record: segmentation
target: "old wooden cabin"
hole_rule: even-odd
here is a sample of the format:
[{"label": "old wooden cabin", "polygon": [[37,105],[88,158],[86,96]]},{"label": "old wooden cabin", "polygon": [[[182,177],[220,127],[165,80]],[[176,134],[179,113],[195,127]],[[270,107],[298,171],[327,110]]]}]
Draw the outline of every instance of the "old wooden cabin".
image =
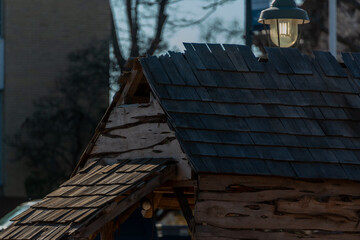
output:
[{"label": "old wooden cabin", "polygon": [[194,239],[201,240],[236,239],[249,240],[302,239],[306,240],[327,239],[360,239],[360,53],[343,53],[344,63],[340,64],[327,52],[314,52],[314,58],[302,55],[297,49],[267,48],[268,60],[257,61],[249,47],[237,45],[199,44],[185,44],[185,53],[170,53],[164,56],[140,58],[129,62],[130,71],[123,73],[120,79],[121,87],[99,125],[71,178],[39,203],[13,219],[13,225],[0,234],[0,239],[93,239],[100,233],[102,239],[113,239],[113,233],[130,214],[144,201],[151,202],[151,208],[143,211],[144,217],[152,217],[155,208],[181,209]]}]

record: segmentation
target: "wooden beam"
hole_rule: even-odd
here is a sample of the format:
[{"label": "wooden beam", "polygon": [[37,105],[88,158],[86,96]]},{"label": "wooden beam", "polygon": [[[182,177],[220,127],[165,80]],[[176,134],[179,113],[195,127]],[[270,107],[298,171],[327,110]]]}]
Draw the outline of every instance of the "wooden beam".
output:
[{"label": "wooden beam", "polygon": [[100,239],[103,240],[114,240],[114,223],[115,222],[111,221],[109,222],[102,227],[100,231]]},{"label": "wooden beam", "polygon": [[[343,232],[360,232],[360,228],[358,225],[358,220],[350,219],[340,215],[333,215],[334,211],[327,213],[315,215],[310,215],[306,209],[316,209],[312,206],[305,205],[313,202],[303,203],[303,211],[299,212],[299,204],[290,205],[283,202],[281,207],[289,213],[278,211],[277,205],[270,202],[262,202],[264,203],[239,201],[235,202],[225,201],[201,201],[196,203],[195,212],[195,220],[197,224],[205,224],[220,228],[243,229],[260,229],[277,230],[281,229],[304,230],[304,229],[311,230],[336,231]],[[320,208],[315,214],[324,210]]]},{"label": "wooden beam", "polygon": [[97,236],[98,232],[94,232],[96,233],[91,234],[88,238],[87,240],[94,240]]},{"label": "wooden beam", "polygon": [[149,199],[152,204],[151,203],[151,208],[148,210],[143,210],[141,211],[144,218],[152,218],[154,216],[155,212],[156,208],[157,209],[162,196],[162,194],[160,193],[153,193],[146,199]]},{"label": "wooden beam", "polygon": [[177,166],[173,165],[168,166],[161,172],[156,176],[147,182],[138,189],[118,203],[115,201],[102,211],[103,215],[99,217],[90,223],[86,226],[80,228],[74,235],[76,237],[87,237],[91,234],[99,229],[99,227],[103,226],[107,223],[112,220],[116,217],[122,214],[131,207],[138,202],[144,197],[153,191],[157,187],[164,183],[175,175],[176,175],[176,167]]},{"label": "wooden beam", "polygon": [[255,176],[223,175],[203,174],[199,174],[199,187],[200,191],[232,192],[250,192],[251,190],[258,191],[260,186],[264,189],[281,190],[295,190],[299,192],[318,193],[317,196],[326,195],[347,195],[356,197],[359,195],[358,190],[360,186],[360,183],[346,180],[327,180],[315,181],[296,179],[281,177]]},{"label": "wooden beam", "polygon": [[[136,204],[134,205],[123,213],[114,221],[114,225],[113,230],[114,232],[120,228],[121,224],[125,222],[135,210],[139,207],[138,204]],[[101,231],[103,229],[99,229],[90,235],[87,240],[94,240]],[[76,239],[78,239],[77,237]]]},{"label": "wooden beam", "polygon": [[183,180],[181,181],[170,181],[165,184],[164,187],[173,187],[171,188],[178,187],[190,187],[188,188],[192,187],[192,188],[197,186],[197,180]]},{"label": "wooden beam", "polygon": [[[168,197],[164,197],[164,194],[158,206],[159,209],[166,209],[177,210],[181,210],[178,200],[175,198]],[[193,209],[194,209],[195,205],[195,201],[193,197],[187,199],[190,207]]]},{"label": "wooden beam", "polygon": [[143,71],[140,69],[136,70],[132,70],[130,78],[126,83],[125,87],[121,94],[120,101],[119,99],[119,104],[130,103],[132,103],[132,97],[136,91],[140,83],[144,77]]},{"label": "wooden beam", "polygon": [[[154,192],[155,193],[169,194],[173,194],[174,192],[173,193],[173,188],[167,187],[162,187],[155,189]],[[189,195],[194,195],[194,188],[192,188],[186,187],[188,188],[183,188],[183,190],[184,194]]]},{"label": "wooden beam", "polygon": [[113,100],[111,103],[108,107],[105,113],[97,127],[95,131],[95,132],[86,148],[82,154],[74,170],[71,175],[71,177],[75,176],[78,171],[79,171],[81,167],[83,167],[90,156],[90,154],[100,134],[104,129],[111,113],[115,106],[118,102],[121,96],[121,93],[124,89],[124,85],[121,85],[120,90],[114,95]]},{"label": "wooden beam", "polygon": [[262,231],[258,229],[249,230],[249,229],[244,230],[234,229],[227,229],[215,227],[209,225],[207,226],[197,225],[196,228],[195,238],[198,240],[234,240],[236,235],[238,238],[235,239],[269,240],[292,240],[296,239],[301,240],[355,240],[359,239],[360,233],[339,233],[319,231],[278,231],[274,232],[270,231]]},{"label": "wooden beam", "polygon": [[134,205],[119,216],[117,220],[115,221],[114,226],[114,231],[115,231],[120,228],[121,224],[123,224],[130,216],[139,206],[138,204],[134,204]]},{"label": "wooden beam", "polygon": [[191,232],[194,232],[195,224],[194,216],[192,210],[189,205],[187,200],[185,196],[182,188],[174,188],[174,192],[176,196],[182,211],[185,219]]}]

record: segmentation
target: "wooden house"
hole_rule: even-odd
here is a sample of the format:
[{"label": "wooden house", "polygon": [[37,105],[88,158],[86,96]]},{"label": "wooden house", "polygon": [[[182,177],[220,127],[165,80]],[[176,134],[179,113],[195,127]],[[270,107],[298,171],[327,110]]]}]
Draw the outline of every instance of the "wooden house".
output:
[{"label": "wooden house", "polygon": [[120,79],[121,87],[98,127],[71,178],[39,203],[15,218],[12,226],[0,234],[0,239],[92,239],[100,233],[102,239],[113,239],[113,233],[138,205],[144,206],[143,217],[152,217],[155,208],[181,209],[194,239],[201,240],[236,239],[249,240],[302,239],[306,240],[331,239],[360,239],[360,53],[345,53],[341,64],[328,52],[314,51],[314,57],[304,56],[296,49],[267,48],[268,60],[255,58],[249,47],[237,45],[202,44],[185,44],[185,53],[170,52],[167,56],[139,58],[128,63],[129,71],[124,73]]}]

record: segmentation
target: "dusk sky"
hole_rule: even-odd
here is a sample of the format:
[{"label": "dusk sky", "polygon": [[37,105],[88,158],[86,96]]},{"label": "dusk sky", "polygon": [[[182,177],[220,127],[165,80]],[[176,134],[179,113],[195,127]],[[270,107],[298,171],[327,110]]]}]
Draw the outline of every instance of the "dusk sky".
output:
[{"label": "dusk sky", "polygon": [[[217,18],[222,19],[225,25],[235,20],[239,21],[241,30],[244,30],[245,26],[245,0],[235,0],[218,7],[214,13],[201,24],[180,29],[166,36],[169,43],[169,50],[182,51],[184,48],[182,42],[202,42],[201,37],[201,29],[208,23]],[[201,8],[212,1],[196,0],[183,0],[173,6],[176,11],[172,9],[168,9],[168,12],[172,13],[176,12],[179,16],[182,14],[188,18],[197,19],[202,17],[206,12]],[[121,15],[125,9],[122,6],[123,0],[112,0],[115,14],[119,25],[119,35],[121,30],[127,30],[126,19],[121,20]],[[238,44],[244,44],[244,40],[240,38]],[[218,42],[222,43],[226,40],[219,38]],[[302,0],[296,0],[297,4],[301,4]],[[127,44],[124,41],[123,45]],[[270,5],[271,0],[269,0]]]}]

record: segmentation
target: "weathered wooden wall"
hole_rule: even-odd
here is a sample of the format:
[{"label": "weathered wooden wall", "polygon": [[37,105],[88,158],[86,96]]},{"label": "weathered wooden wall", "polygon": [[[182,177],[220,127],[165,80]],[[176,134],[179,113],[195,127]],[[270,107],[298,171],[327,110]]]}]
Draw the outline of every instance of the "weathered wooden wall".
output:
[{"label": "weathered wooden wall", "polygon": [[105,128],[97,139],[92,149],[88,163],[95,159],[102,158],[108,165],[121,159],[151,158],[173,158],[178,161],[178,180],[191,179],[191,170],[186,157],[181,148],[175,136],[175,133],[169,128],[165,114],[155,99],[151,103],[143,104],[120,105],[115,107],[112,111],[106,124]]},{"label": "weathered wooden wall", "polygon": [[314,182],[275,177],[234,176],[228,175],[199,175],[197,201],[195,207],[195,220],[196,224],[195,239],[200,240],[237,239],[250,240],[272,240],[279,239],[283,240],[302,239],[310,240],[327,239],[351,240],[360,239],[360,183],[351,181],[333,180],[318,181]]}]

